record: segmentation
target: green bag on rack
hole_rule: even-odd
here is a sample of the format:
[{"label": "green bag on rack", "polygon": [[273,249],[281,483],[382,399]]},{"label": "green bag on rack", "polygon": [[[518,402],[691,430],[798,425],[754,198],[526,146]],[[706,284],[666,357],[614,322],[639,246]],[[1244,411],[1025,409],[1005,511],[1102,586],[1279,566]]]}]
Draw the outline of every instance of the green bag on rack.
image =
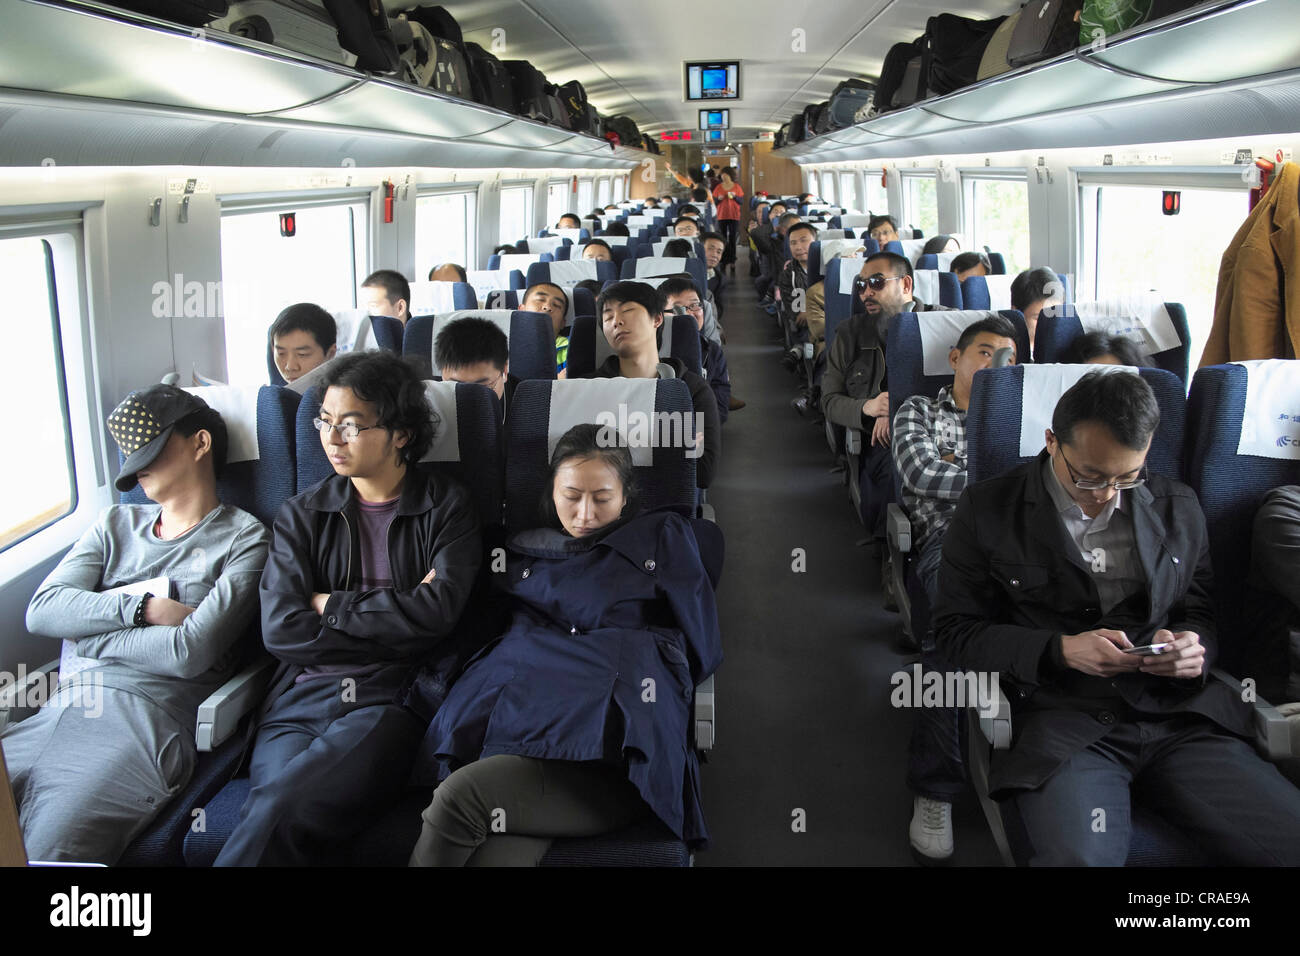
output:
[{"label": "green bag on rack", "polygon": [[1084,0],[1080,22],[1079,46],[1091,46],[1145,21],[1150,16],[1153,0]]}]

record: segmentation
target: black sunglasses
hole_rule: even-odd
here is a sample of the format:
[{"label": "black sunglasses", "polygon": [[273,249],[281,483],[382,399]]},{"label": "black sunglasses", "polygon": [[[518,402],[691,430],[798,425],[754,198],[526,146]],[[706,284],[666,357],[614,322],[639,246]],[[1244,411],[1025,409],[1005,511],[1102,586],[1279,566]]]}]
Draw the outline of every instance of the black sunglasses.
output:
[{"label": "black sunglasses", "polygon": [[879,272],[868,277],[858,276],[855,282],[859,292],[866,288],[879,292],[884,289],[887,282],[903,278],[900,276],[885,276]]}]

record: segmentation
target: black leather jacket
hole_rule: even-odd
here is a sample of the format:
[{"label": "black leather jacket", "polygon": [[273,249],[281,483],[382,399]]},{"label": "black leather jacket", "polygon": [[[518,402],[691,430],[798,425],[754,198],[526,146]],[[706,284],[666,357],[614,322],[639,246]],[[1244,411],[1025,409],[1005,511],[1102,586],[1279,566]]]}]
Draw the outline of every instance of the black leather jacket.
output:
[{"label": "black leather jacket", "polygon": [[[289,500],[275,518],[273,542],[260,585],[263,640],[269,652],[282,662],[269,700],[281,693],[306,666],[326,664],[393,665],[380,669],[388,685],[396,667],[407,673],[448,649],[441,646],[455,628],[468,599],[483,557],[479,520],[466,488],[448,477],[416,467],[408,471],[387,537],[392,588],[362,590],[360,586],[361,567],[356,495],[352,481],[336,474]],[[310,607],[313,592],[330,593],[323,616]],[[432,582],[420,583],[432,568],[437,572]]]}]

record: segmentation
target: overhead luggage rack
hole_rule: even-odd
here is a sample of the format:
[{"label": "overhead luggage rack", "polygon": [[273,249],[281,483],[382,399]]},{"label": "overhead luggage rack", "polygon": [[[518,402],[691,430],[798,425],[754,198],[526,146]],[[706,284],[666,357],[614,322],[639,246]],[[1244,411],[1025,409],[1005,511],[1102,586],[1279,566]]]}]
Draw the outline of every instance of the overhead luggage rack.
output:
[{"label": "overhead luggage rack", "polygon": [[1238,135],[1294,132],[1296,102],[1300,102],[1300,49],[1290,25],[1300,21],[1300,0],[1232,0],[1193,8],[1175,17],[1137,27],[1095,48],[1088,46],[977,83],[951,94],[927,99],[858,124],[786,146],[775,152],[798,163],[846,161],[910,155],[1109,145],[1137,142],[1180,141]]},{"label": "overhead luggage rack", "polygon": [[507,112],[221,31],[165,22],[89,0],[0,0],[0,115],[7,113],[6,133],[21,129],[25,135],[0,136],[0,166],[39,166],[50,153],[59,165],[375,166],[380,165],[541,168],[552,166],[631,169],[650,155],[642,150],[611,146],[605,139],[524,119]]}]

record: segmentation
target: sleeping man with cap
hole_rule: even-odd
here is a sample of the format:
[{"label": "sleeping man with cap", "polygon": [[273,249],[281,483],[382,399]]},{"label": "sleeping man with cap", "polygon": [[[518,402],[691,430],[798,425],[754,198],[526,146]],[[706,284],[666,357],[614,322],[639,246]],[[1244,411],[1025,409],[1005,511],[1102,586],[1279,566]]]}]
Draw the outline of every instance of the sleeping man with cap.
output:
[{"label": "sleeping man with cap", "polygon": [[[225,461],[228,431],[220,415],[199,398],[171,385],[158,385],[129,394],[108,418],[108,429],[126,457],[115,485],[122,492],[139,485],[152,504],[116,504],[105,509],[38,588],[27,610],[26,623],[30,633],[67,641],[57,692],[37,714],[6,729],[0,740],[17,803],[26,851],[31,860],[115,863],[129,844],[188,782],[196,762],[195,727],[197,706],[235,673],[241,641],[258,610],[257,588],[268,550],[269,532],[254,516],[218,500],[216,477]],[[168,593],[126,593],[118,589],[166,577]]]}]

